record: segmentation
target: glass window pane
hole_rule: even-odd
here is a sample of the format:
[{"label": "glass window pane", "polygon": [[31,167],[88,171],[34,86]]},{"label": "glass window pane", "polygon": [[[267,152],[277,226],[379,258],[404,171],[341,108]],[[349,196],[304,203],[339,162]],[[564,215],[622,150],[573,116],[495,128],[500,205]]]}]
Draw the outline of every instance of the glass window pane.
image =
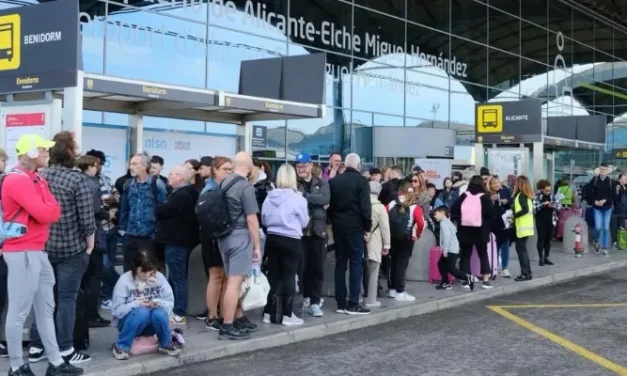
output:
[{"label": "glass window pane", "polygon": [[[519,56],[510,54],[496,50],[490,49],[489,52],[489,65],[488,86],[502,90],[508,90],[518,84],[520,80],[520,67]],[[489,98],[494,98],[491,94]]]},{"label": "glass window pane", "polygon": [[474,84],[485,85],[487,84],[487,47],[462,39],[455,37],[451,37],[451,50],[454,56],[458,57],[456,64],[456,78],[462,80],[467,81]]},{"label": "glass window pane", "polygon": [[534,61],[522,58],[520,62],[521,64],[521,73],[520,92],[521,96],[526,97],[540,98],[546,100],[548,95],[549,86],[548,81],[548,66]]},{"label": "glass window pane", "polygon": [[[253,153],[259,155],[261,154],[267,157],[273,158],[286,159],[286,121],[272,121],[256,122],[255,126],[263,126],[267,128],[266,147],[263,148],[254,146],[252,147]],[[292,137],[295,135],[289,134],[287,138]]]},{"label": "glass window pane", "polygon": [[520,20],[510,15],[491,8],[489,8],[489,46],[498,48],[502,50],[514,53],[519,53],[520,24]]},{"label": "glass window pane", "polygon": [[353,109],[371,111],[399,115],[403,116],[404,110],[405,82],[404,59],[405,55],[388,55],[375,60],[366,61],[355,59],[355,70],[353,76]]},{"label": "glass window pane", "polygon": [[605,54],[611,55],[613,51],[613,27],[601,21],[595,20],[595,27],[594,31],[595,35],[595,41],[594,48],[600,51]]},{"label": "glass window pane", "polygon": [[403,18],[405,18],[405,0],[390,0],[386,1],[376,0],[354,0],[355,5],[360,5],[391,15]]},{"label": "glass window pane", "polygon": [[354,52],[354,56],[359,58],[368,60],[395,54],[402,55],[405,48],[405,22],[401,21],[397,19],[364,9],[355,7],[354,12],[355,21],[353,35],[360,36],[361,43],[358,49],[355,44]]},{"label": "glass window pane", "polygon": [[521,18],[526,21],[533,23],[540,26],[547,27],[547,7],[548,3],[551,3],[551,0],[523,0],[521,10]]},{"label": "glass window pane", "polygon": [[312,154],[316,154],[321,157],[328,158],[329,154],[346,149],[350,150],[350,138],[345,136],[347,129],[350,129],[351,115],[351,111],[334,108],[327,108],[326,117],[319,119],[293,120],[287,121],[288,125],[288,139],[287,152],[289,156],[294,156],[299,153],[306,152]]},{"label": "glass window pane", "polygon": [[521,22],[521,56],[526,57],[524,58],[535,60],[542,63],[547,64],[547,47],[546,49],[548,34],[546,29],[534,25],[526,22]]},{"label": "glass window pane", "polygon": [[475,103],[478,101],[474,98],[487,98],[487,89],[488,88],[467,83],[462,83],[451,79],[450,112],[450,124],[451,128],[455,128],[474,127],[475,121]]},{"label": "glass window pane", "polygon": [[616,29],[614,31],[614,55],[618,58],[623,61],[627,61],[627,33]]},{"label": "glass window pane", "polygon": [[394,116],[378,114],[374,113],[374,126],[404,126],[404,118],[400,116]]},{"label": "glass window pane", "polygon": [[84,71],[91,73],[98,73],[102,74],[104,71],[104,52],[105,18],[103,17],[92,16],[86,13],[81,13],[80,20],[81,24],[82,44],[82,54]]},{"label": "glass window pane", "polygon": [[[336,53],[351,55],[351,51],[363,50],[366,43],[364,33],[355,31],[351,33],[352,17],[352,10],[351,5],[335,0],[318,0],[314,3],[309,3],[310,6],[299,6],[298,1],[292,1],[290,9],[290,20],[297,20],[299,24],[290,27],[289,40],[310,47],[327,50]],[[361,19],[362,25],[372,26],[373,24],[367,20]],[[301,17],[304,23],[300,26]],[[373,33],[372,29],[367,30]]]},{"label": "glass window pane", "polygon": [[573,39],[578,42],[590,46],[594,46],[594,22],[593,17],[587,14],[581,12],[577,10],[573,10],[573,19],[572,23],[573,31]]},{"label": "glass window pane", "polygon": [[449,78],[429,74],[429,70],[407,70],[407,91],[405,112],[407,117],[411,117],[431,119],[442,122],[449,122]]},{"label": "glass window pane", "polygon": [[[449,58],[449,35],[438,31],[433,30],[413,24],[408,23],[407,28],[407,35],[408,53],[406,65],[409,69],[422,70],[431,67],[429,74],[442,76],[447,78],[449,75],[458,76],[457,62],[461,62],[460,55],[453,60]],[[461,75],[462,68],[461,66],[459,69]]]},{"label": "glass window pane", "polygon": [[413,22],[443,31],[449,32],[449,20],[450,0],[431,0],[413,1],[409,0],[407,4],[407,17],[408,21]]},{"label": "glass window pane", "polygon": [[487,18],[488,12],[487,5],[470,0],[463,1],[451,1],[451,33],[454,35],[460,35],[470,40],[480,43],[487,44],[487,26],[488,25]]},{"label": "glass window pane", "polygon": [[[552,32],[556,33],[561,32],[567,37],[573,38],[572,21],[572,8],[561,3],[557,3],[553,1],[549,1],[549,20],[548,27]],[[588,31],[592,31],[592,25],[588,25],[591,27]],[[574,24],[579,27],[576,23]]]}]

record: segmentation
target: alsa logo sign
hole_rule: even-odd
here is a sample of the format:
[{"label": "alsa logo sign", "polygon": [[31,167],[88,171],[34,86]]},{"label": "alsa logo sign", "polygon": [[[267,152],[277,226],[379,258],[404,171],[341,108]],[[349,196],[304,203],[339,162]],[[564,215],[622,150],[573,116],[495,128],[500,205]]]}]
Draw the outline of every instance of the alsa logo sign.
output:
[{"label": "alsa logo sign", "polygon": [[144,147],[154,149],[167,149],[167,144],[166,140],[153,138],[152,138],[145,140]]}]

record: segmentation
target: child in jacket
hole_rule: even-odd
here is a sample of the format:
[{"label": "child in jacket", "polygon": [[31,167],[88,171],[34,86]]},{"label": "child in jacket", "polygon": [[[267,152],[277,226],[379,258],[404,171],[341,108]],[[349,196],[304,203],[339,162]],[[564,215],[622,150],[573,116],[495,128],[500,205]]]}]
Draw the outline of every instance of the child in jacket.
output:
[{"label": "child in jacket", "polygon": [[390,230],[388,213],[384,205],[377,199],[382,189],[381,184],[374,181],[369,182],[370,188],[370,195],[372,211],[372,226],[365,239],[367,244],[367,273],[365,283],[367,290],[366,306],[370,308],[378,307],[382,304],[376,300],[378,291],[379,273],[382,257],[388,255],[391,244]]},{"label": "child in jacket", "polygon": [[435,287],[439,290],[448,290],[452,289],[452,285],[450,284],[449,275],[468,283],[472,291],[474,287],[475,278],[463,272],[456,267],[456,263],[459,256],[460,248],[456,233],[456,228],[448,217],[448,208],[444,206],[440,206],[434,210],[434,218],[440,225],[440,245],[442,254],[438,263],[438,267],[441,277],[441,283]]}]

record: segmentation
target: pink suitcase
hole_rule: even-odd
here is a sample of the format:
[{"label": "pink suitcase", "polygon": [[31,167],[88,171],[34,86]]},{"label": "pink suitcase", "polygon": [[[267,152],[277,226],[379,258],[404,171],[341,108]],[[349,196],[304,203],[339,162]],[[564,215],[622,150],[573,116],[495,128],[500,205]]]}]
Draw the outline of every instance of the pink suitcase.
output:
[{"label": "pink suitcase", "polygon": [[[438,267],[438,263],[441,257],[442,253],[440,246],[436,246],[431,248],[429,258],[429,282],[433,284],[441,283],[441,276]],[[454,277],[449,273],[449,282],[450,284],[454,283]]]},{"label": "pink suitcase", "polygon": [[[491,233],[490,236],[490,240],[487,246],[487,251],[492,273],[491,277],[494,281],[498,274],[498,249],[495,235]],[[471,258],[471,273],[475,276],[481,276],[481,267],[480,260],[476,251],[473,247],[473,252]]]}]

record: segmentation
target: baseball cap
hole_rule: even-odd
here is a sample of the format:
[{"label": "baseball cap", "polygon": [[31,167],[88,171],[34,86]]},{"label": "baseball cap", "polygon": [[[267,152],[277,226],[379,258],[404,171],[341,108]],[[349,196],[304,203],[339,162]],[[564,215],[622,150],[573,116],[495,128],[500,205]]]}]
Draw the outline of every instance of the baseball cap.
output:
[{"label": "baseball cap", "polygon": [[213,158],[210,156],[203,156],[200,160],[200,166],[205,166],[210,167],[212,166]]},{"label": "baseball cap", "polygon": [[39,135],[35,134],[25,134],[20,137],[17,142],[15,146],[18,157],[19,156],[27,154],[29,151],[39,149],[37,148],[49,149],[55,145],[54,141],[45,140],[44,138]]},{"label": "baseball cap", "polygon": [[308,163],[312,162],[312,159],[310,154],[306,153],[301,153],[296,156],[296,163]]}]

